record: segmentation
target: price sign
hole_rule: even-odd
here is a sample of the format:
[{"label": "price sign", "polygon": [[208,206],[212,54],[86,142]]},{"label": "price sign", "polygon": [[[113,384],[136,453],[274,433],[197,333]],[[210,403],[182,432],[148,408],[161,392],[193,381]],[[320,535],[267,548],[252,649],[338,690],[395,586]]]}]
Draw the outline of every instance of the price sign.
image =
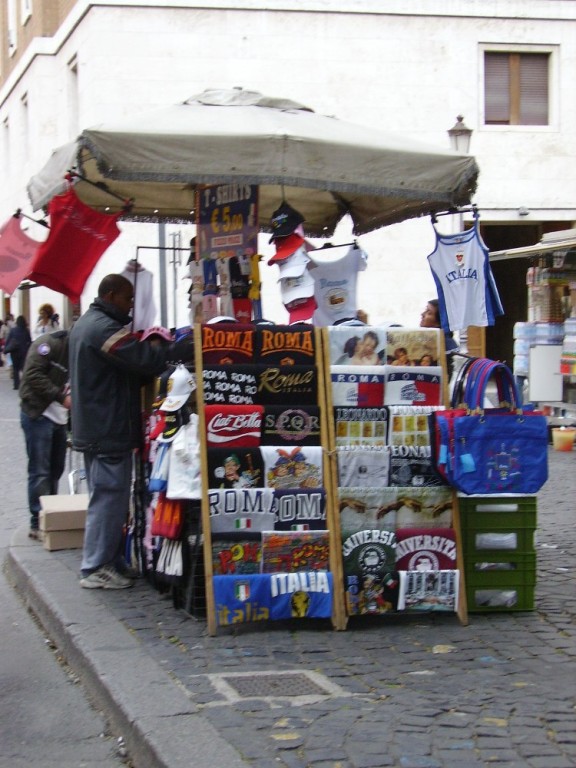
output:
[{"label": "price sign", "polygon": [[257,252],[258,218],[258,185],[233,184],[199,186],[196,192],[197,259],[208,258],[216,259],[237,256],[242,267],[252,254]]}]

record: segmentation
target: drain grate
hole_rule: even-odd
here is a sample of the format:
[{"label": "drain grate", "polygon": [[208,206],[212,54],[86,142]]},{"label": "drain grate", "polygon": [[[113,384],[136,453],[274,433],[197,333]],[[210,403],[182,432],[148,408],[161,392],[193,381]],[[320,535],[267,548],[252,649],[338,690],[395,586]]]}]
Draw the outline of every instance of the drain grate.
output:
[{"label": "drain grate", "polygon": [[309,696],[326,695],[328,691],[315,683],[306,675],[298,673],[284,674],[260,674],[251,675],[223,676],[223,681],[234,688],[241,697],[264,697]]}]

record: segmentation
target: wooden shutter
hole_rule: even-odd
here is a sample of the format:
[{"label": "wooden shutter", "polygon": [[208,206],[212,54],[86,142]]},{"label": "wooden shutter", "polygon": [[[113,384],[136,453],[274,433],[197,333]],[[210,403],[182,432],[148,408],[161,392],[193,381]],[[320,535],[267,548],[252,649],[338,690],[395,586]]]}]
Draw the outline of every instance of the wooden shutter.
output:
[{"label": "wooden shutter", "polygon": [[510,82],[509,55],[505,53],[486,53],[485,58],[485,124],[508,124],[510,119]]},{"label": "wooden shutter", "polygon": [[548,55],[538,54],[521,54],[520,59],[520,70],[519,74],[520,98],[519,125],[548,125],[548,114],[548,81],[549,59]]}]

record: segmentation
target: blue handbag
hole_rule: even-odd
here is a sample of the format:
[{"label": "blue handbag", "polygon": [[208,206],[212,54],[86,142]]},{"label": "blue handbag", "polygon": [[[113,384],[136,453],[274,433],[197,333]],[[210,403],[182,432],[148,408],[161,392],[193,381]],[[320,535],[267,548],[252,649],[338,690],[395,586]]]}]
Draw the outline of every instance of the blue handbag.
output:
[{"label": "blue handbag", "polygon": [[[453,421],[452,470],[450,483],[465,494],[535,494],[548,479],[548,427],[546,417],[537,411],[520,407],[520,398],[512,372],[506,365],[492,361],[490,365],[484,365],[470,385],[468,392],[468,412],[464,415],[455,417]],[[499,392],[505,392],[511,398],[508,406],[483,409],[489,381],[496,384]]]}]

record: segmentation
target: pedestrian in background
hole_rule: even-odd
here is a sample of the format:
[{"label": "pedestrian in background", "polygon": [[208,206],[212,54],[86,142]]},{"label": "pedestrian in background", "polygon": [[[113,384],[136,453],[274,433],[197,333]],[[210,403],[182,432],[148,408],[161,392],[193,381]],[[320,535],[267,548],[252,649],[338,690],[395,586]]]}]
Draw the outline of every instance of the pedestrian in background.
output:
[{"label": "pedestrian in background", "polygon": [[123,554],[123,534],[129,511],[131,488],[133,451],[142,445],[141,386],[163,372],[169,360],[191,361],[193,357],[192,342],[187,338],[172,345],[160,337],[142,340],[129,330],[134,296],[133,284],[121,274],[110,274],[100,282],[97,297],[84,314],[78,319],[70,333],[70,353],[73,449],[83,452],[89,496],[81,570],[80,585],[85,588],[124,589],[133,585]]},{"label": "pedestrian in background", "polygon": [[21,315],[16,318],[14,327],[11,328],[6,339],[5,352],[11,356],[12,364],[13,389],[19,389],[20,377],[24,364],[28,350],[32,341],[26,318]]},{"label": "pedestrian in background", "polygon": [[[427,303],[425,310],[421,314],[420,327],[429,328],[441,328],[440,314],[439,307],[439,303],[437,299],[430,299]],[[446,359],[448,378],[452,375],[454,364],[454,360],[453,355],[459,351],[459,346],[454,338],[452,333],[444,331]]]},{"label": "pedestrian in background", "polygon": [[40,496],[57,494],[59,481],[64,471],[67,446],[67,428],[70,406],[68,375],[68,354],[69,340],[67,331],[59,331],[36,340],[31,345],[27,354],[20,386],[20,419],[25,438],[28,461],[28,499],[30,514],[29,538],[38,539]]},{"label": "pedestrian in background", "polygon": [[41,335],[60,330],[59,317],[55,312],[54,307],[48,303],[40,305],[38,319],[34,331],[34,338],[37,338]]}]

